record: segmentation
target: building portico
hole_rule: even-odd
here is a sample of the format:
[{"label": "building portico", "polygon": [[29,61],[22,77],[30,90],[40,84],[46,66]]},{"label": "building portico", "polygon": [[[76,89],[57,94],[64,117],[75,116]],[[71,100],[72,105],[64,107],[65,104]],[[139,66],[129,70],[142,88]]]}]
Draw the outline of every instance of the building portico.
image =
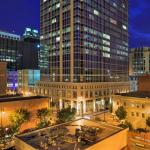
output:
[{"label": "building portico", "polygon": [[34,91],[37,95],[41,95],[50,97],[52,102],[56,105],[56,109],[61,110],[61,109],[69,106],[73,108],[73,107],[77,109],[77,114],[80,115],[93,112],[97,112],[106,109],[111,102],[111,95],[113,95],[116,93],[124,93],[129,91],[129,83],[127,82],[113,82],[105,83],[101,82],[91,83],[83,83],[57,82],[43,81],[39,81],[36,86],[35,90]]}]

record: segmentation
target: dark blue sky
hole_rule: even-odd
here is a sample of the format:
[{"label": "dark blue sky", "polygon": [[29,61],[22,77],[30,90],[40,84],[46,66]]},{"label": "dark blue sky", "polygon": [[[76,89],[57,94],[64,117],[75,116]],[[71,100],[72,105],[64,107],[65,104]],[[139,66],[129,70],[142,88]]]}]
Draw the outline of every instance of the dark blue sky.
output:
[{"label": "dark blue sky", "polygon": [[[12,32],[14,30],[17,34],[22,34],[25,27],[30,27],[34,28],[39,29],[40,7],[39,9],[40,1],[41,0],[1,0],[0,5],[0,29]],[[130,47],[145,46],[150,46],[150,0],[129,0],[129,42]]]}]

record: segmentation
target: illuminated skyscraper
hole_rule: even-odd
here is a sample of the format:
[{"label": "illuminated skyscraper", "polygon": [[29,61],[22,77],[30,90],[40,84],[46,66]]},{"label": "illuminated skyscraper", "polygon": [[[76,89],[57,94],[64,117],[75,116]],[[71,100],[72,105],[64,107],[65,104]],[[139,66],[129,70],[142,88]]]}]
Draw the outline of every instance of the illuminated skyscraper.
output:
[{"label": "illuminated skyscraper", "polygon": [[[91,96],[86,96],[88,100],[95,98],[93,95],[98,95],[97,98],[98,98],[106,93],[105,96],[110,95],[110,93],[120,92],[127,88],[128,72],[128,0],[54,0],[41,0],[41,9],[41,14],[40,18],[41,22],[41,35],[40,37],[42,45],[46,45],[48,48],[47,55],[45,55],[45,51],[41,49],[41,61],[45,63],[48,59],[48,64],[47,69],[50,75],[51,84],[58,83],[58,85],[62,84],[69,85],[74,85],[78,82],[80,84],[82,89],[86,88],[85,84],[88,84],[92,87],[89,87],[87,92],[92,92]],[[81,94],[80,92],[74,95],[74,97],[81,97],[85,100],[86,90]],[[108,84],[104,91],[102,84]],[[92,90],[94,88],[96,88],[97,92]],[[64,100],[69,99],[64,96]],[[75,92],[71,91],[71,95]]]}]

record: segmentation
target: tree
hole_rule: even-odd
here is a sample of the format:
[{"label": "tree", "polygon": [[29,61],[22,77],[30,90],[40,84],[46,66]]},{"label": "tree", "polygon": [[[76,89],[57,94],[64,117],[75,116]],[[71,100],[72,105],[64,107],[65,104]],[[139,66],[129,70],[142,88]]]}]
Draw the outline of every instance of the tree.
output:
[{"label": "tree", "polygon": [[149,116],[146,120],[146,126],[150,127],[150,118]]},{"label": "tree", "polygon": [[118,108],[115,113],[116,115],[119,119],[120,120],[122,120],[126,118],[127,114],[127,113],[123,106],[122,106],[118,107]]},{"label": "tree", "polygon": [[22,124],[29,121],[31,116],[31,113],[26,109],[21,108],[21,109],[16,110],[13,114],[10,115],[10,120],[12,124],[12,129],[14,133],[19,132],[20,128]]},{"label": "tree", "polygon": [[65,108],[59,111],[57,115],[58,123],[61,123],[71,121],[74,117],[76,113],[76,109],[74,108],[68,107],[66,108]]},{"label": "tree", "polygon": [[129,128],[130,131],[134,130],[133,129],[133,127],[131,123],[127,121],[126,121],[123,123],[119,124],[119,127],[125,128]]},{"label": "tree", "polygon": [[42,109],[37,110],[37,115],[36,113],[38,120],[39,118],[39,122],[37,126],[40,128],[46,127],[50,125],[52,123],[50,121],[51,117],[50,119],[51,113],[50,109],[46,108],[42,108]]}]

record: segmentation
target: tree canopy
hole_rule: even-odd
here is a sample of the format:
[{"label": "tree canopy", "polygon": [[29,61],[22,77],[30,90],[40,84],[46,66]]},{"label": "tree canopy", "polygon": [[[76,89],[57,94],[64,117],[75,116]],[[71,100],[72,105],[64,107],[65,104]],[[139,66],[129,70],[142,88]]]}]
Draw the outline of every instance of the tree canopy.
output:
[{"label": "tree canopy", "polygon": [[120,120],[126,119],[127,113],[123,106],[122,106],[118,107],[118,108],[115,113],[116,115],[119,119]]},{"label": "tree canopy", "polygon": [[38,119],[39,117],[39,120],[38,127],[41,128],[49,126],[51,123],[50,121],[51,113],[50,109],[46,108],[42,108],[42,109],[37,110],[37,115],[36,113],[37,117]]},{"label": "tree canopy", "polygon": [[31,115],[30,111],[29,111],[26,109],[21,108],[21,109],[16,110],[13,114],[10,115],[10,120],[14,129],[14,132],[18,132],[19,131],[22,124],[29,121],[31,117]]},{"label": "tree canopy", "polygon": [[76,113],[76,109],[75,108],[67,107],[68,108],[63,108],[63,109],[59,111],[57,115],[58,121],[60,123],[71,121],[74,117]]},{"label": "tree canopy", "polygon": [[150,126],[150,118],[149,116],[146,120],[146,124],[149,128]]}]

